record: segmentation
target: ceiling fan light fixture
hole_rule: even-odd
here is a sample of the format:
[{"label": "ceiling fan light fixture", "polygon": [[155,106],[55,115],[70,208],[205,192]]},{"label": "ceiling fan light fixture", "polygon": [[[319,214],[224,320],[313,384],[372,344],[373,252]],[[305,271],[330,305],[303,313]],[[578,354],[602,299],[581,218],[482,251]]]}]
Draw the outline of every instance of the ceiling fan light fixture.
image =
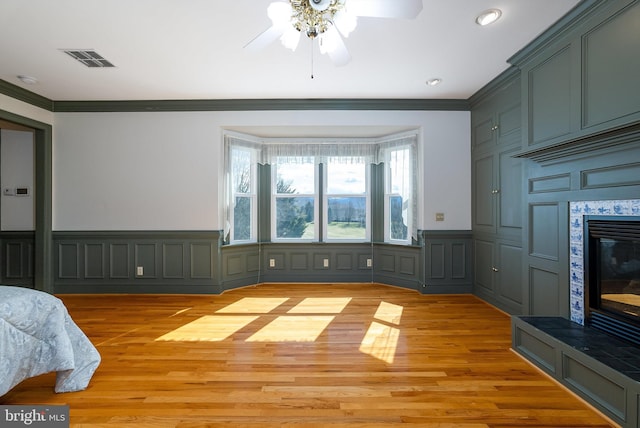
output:
[{"label": "ceiling fan light fixture", "polygon": [[296,50],[300,40],[300,32],[293,27],[289,27],[288,29],[284,31],[284,32],[280,38],[280,40],[283,46],[293,51]]},{"label": "ceiling fan light fixture", "polygon": [[490,9],[483,12],[477,16],[475,21],[478,25],[482,26],[486,26],[491,24],[497,21],[501,17],[502,13],[500,9]]},{"label": "ceiling fan light fixture", "polygon": [[324,11],[328,9],[333,1],[334,0],[309,0],[309,5],[314,9],[318,11]]},{"label": "ceiling fan light fixture", "polygon": [[337,11],[334,17],[334,23],[337,28],[344,37],[348,37],[350,33],[354,31],[357,26],[357,16],[350,13],[344,9],[342,9]]}]

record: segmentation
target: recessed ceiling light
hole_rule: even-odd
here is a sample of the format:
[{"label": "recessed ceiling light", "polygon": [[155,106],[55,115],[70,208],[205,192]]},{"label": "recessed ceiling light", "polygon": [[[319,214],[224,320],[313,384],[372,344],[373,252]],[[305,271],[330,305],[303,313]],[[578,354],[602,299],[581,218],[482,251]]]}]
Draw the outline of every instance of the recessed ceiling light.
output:
[{"label": "recessed ceiling light", "polygon": [[426,84],[429,86],[435,86],[441,83],[442,81],[442,79],[438,78],[434,78],[426,81]]},{"label": "recessed ceiling light", "polygon": [[485,26],[493,23],[498,20],[501,16],[502,12],[498,9],[490,9],[481,13],[475,20],[477,24],[481,26]]},{"label": "recessed ceiling light", "polygon": [[29,85],[37,83],[37,79],[33,77],[25,75],[18,75],[17,78],[24,83]]}]

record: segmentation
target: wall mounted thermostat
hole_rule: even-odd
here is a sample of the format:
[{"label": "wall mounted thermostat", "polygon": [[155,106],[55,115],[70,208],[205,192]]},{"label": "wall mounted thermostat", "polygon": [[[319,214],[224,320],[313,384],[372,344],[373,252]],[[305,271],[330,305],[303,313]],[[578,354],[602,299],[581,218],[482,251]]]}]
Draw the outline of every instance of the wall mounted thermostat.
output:
[{"label": "wall mounted thermostat", "polygon": [[3,196],[17,196],[22,197],[31,195],[30,194],[30,188],[25,186],[22,186],[18,187],[3,187],[2,192]]},{"label": "wall mounted thermostat", "polygon": [[15,195],[18,196],[29,196],[30,192],[30,191],[29,187],[16,187],[15,191]]}]

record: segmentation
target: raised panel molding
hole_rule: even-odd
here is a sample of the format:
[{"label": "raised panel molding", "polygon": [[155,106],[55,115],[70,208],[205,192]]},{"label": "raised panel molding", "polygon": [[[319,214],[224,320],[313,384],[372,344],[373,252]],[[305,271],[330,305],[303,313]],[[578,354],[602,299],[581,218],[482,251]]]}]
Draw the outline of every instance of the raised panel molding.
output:
[{"label": "raised panel molding", "polygon": [[464,280],[468,279],[468,272],[469,270],[467,265],[468,261],[467,255],[470,250],[470,241],[464,243],[455,243],[455,242],[451,244],[451,276],[453,279]]},{"label": "raised panel molding", "polygon": [[635,114],[640,113],[640,86],[636,83],[640,72],[640,30],[638,26],[640,19],[640,7],[637,3],[622,10],[583,35],[583,60],[582,64],[583,82],[582,107],[583,111],[582,124],[584,129]]},{"label": "raised panel molding", "polygon": [[213,267],[214,247],[212,243],[208,242],[198,242],[190,244],[190,261],[191,279],[213,279]]},{"label": "raised panel molding", "polygon": [[555,261],[559,260],[560,249],[559,248],[559,208],[557,203],[545,203],[541,204],[531,204],[529,208],[529,216],[530,220],[529,231],[529,254],[534,257]]},{"label": "raised panel molding", "polygon": [[131,269],[129,245],[126,243],[111,243],[109,246],[109,253],[110,279],[129,279],[131,276]]},{"label": "raised panel molding", "polygon": [[396,260],[394,255],[390,254],[381,254],[380,258],[381,260],[380,270],[386,272],[395,272],[395,264]]},{"label": "raised panel molding", "polygon": [[[221,265],[219,250],[214,250],[215,246],[221,243],[219,232],[168,231],[151,232],[141,231],[101,231],[93,232],[72,231],[70,232],[55,232],[53,236],[54,255],[57,259],[57,269],[54,280],[54,291],[58,293],[90,293],[94,292],[143,293],[214,293],[220,291],[216,275]],[[138,267],[142,267],[143,275],[137,275]]]},{"label": "raised panel molding", "polygon": [[20,242],[13,242],[5,244],[5,260],[6,266],[5,273],[5,277],[11,279],[21,279],[24,275],[23,273],[25,266],[24,254],[23,249],[24,245]]},{"label": "raised panel molding", "polygon": [[544,177],[537,177],[529,179],[528,191],[530,194],[559,192],[564,191],[569,191],[571,188],[571,177],[570,172],[556,175]]},{"label": "raised panel molding", "polygon": [[105,257],[104,244],[100,243],[88,243],[84,245],[84,277],[92,279],[104,279],[106,270],[105,267]]},{"label": "raised panel molding", "polygon": [[226,259],[226,274],[230,276],[238,275],[244,272],[243,267],[245,263],[245,256],[242,254],[237,254],[235,255],[229,255]]},{"label": "raised panel molding", "polygon": [[428,276],[432,279],[444,279],[446,275],[445,264],[446,256],[445,252],[446,248],[443,243],[432,243],[427,245],[429,245],[430,263],[429,267],[430,267]]},{"label": "raised panel molding", "polygon": [[606,188],[611,187],[625,186],[640,185],[640,163],[634,163],[630,164],[621,165],[581,171],[581,185],[582,189]]},{"label": "raised panel molding", "polygon": [[153,243],[136,243],[134,246],[134,268],[143,267],[143,274],[141,275],[136,274],[137,277],[146,278],[156,278],[157,274],[157,244]]},{"label": "raised panel molding", "polygon": [[412,275],[410,276],[416,275],[416,260],[414,257],[400,256],[399,259],[399,273],[406,275]]},{"label": "raised panel molding", "polygon": [[58,243],[58,278],[67,279],[78,279],[80,270],[79,261],[80,263],[79,250],[80,247],[78,243]]},{"label": "raised panel molding", "polygon": [[571,46],[567,45],[558,51],[544,62],[531,69],[528,74],[529,126],[528,145],[535,146],[568,134],[572,131],[572,87]]},{"label": "raised panel molding", "polygon": [[162,265],[163,273],[163,278],[174,279],[185,279],[184,262],[184,243],[171,243],[173,244],[164,243],[162,249],[162,255],[163,261]]},{"label": "raised panel molding", "polygon": [[563,379],[574,388],[591,397],[601,405],[621,419],[625,419],[626,409],[626,390],[625,386],[619,384],[606,377],[567,354],[563,353]]},{"label": "raised panel molding", "polygon": [[562,311],[558,303],[565,300],[560,298],[559,281],[557,273],[540,269],[532,266],[529,267],[529,282],[531,313],[541,316],[560,316]]},{"label": "raised panel molding", "polygon": [[353,259],[353,255],[349,253],[336,253],[336,270],[352,270],[354,267]]}]

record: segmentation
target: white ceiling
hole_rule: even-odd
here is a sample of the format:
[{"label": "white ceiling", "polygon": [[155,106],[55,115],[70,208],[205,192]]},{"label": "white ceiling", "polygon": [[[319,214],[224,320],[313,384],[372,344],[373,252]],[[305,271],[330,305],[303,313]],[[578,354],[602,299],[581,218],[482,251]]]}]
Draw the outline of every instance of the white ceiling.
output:
[{"label": "white ceiling", "polygon": [[[415,20],[359,18],[358,27],[345,41],[353,60],[345,66],[337,67],[304,37],[295,53],[276,42],[255,54],[242,48],[271,24],[265,10],[272,0],[0,0],[0,78],[55,101],[86,100],[132,100],[310,98],[359,98],[466,99],[508,67],[507,60],[577,4],[579,0],[423,0],[424,9]],[[87,68],[64,53],[60,49],[94,49],[114,64],[116,68]],[[503,13],[502,19],[491,26],[483,28],[474,23],[475,15],[489,8],[500,8]],[[28,86],[16,78],[17,74],[36,77],[37,83]],[[444,79],[438,87],[427,86],[424,81],[436,77]]]}]

